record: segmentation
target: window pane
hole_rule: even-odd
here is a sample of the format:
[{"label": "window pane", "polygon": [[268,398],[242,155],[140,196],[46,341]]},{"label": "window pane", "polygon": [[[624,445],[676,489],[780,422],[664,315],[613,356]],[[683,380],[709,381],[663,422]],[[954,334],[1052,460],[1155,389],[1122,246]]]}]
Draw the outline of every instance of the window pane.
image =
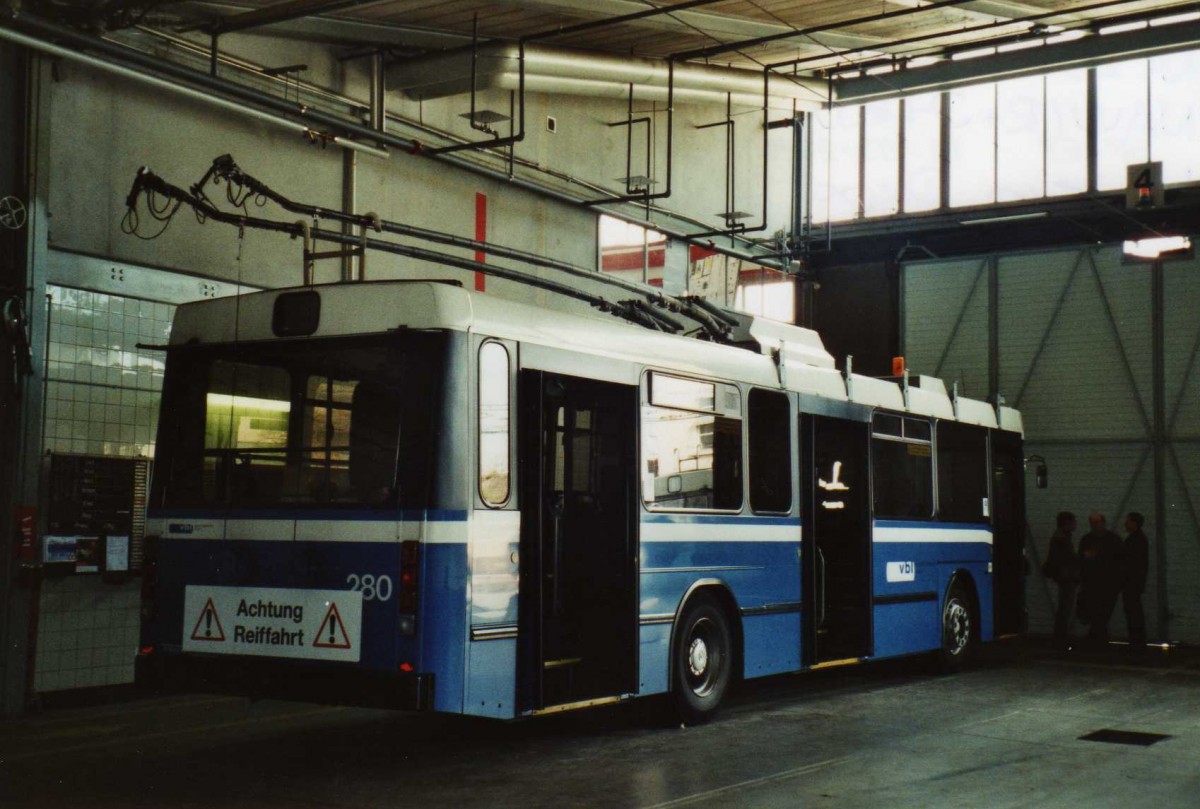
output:
[{"label": "window pane", "polygon": [[1043,195],[1044,162],[1043,149],[1043,106],[1044,84],[1042,77],[1037,76],[997,83],[997,201],[1006,201],[1039,197]]},{"label": "window pane", "polygon": [[813,224],[828,222],[829,201],[830,157],[830,114],[828,110],[821,110],[811,115],[811,159],[810,164],[811,186],[811,198],[808,203]]},{"label": "window pane", "polygon": [[1096,67],[1098,128],[1097,157],[1097,185],[1100,190],[1124,188],[1126,183],[1126,167],[1130,164],[1145,163],[1148,158],[1147,129],[1147,60],[1137,60]]},{"label": "window pane", "polygon": [[864,213],[868,216],[890,215],[899,211],[899,100],[890,100],[868,104],[864,107],[866,117],[864,167]]},{"label": "window pane", "polygon": [[[873,417],[872,464],[874,483],[874,500],[876,516],[883,518],[912,518],[927,519],[932,516],[933,498],[931,428],[928,420],[881,413]],[[888,435],[905,436],[904,440],[883,437]]]},{"label": "window pane", "polygon": [[859,201],[859,137],[860,107],[840,107],[833,111],[829,133],[831,140],[831,154],[829,166],[829,219],[834,221],[852,219],[858,215]]},{"label": "window pane", "polygon": [[927,519],[933,514],[931,446],[925,443],[914,443],[876,438],[872,440],[873,450],[874,495],[875,515],[879,518],[896,518]]},{"label": "window pane", "polygon": [[1074,70],[1045,75],[1046,113],[1046,195],[1051,196],[1079,193],[1087,191],[1087,70]]},{"label": "window pane", "polygon": [[479,483],[480,495],[485,504],[493,506],[503,505],[508,499],[510,487],[509,359],[507,350],[499,343],[489,342],[481,347],[479,357]]},{"label": "window pane", "polygon": [[1163,161],[1163,181],[1167,183],[1192,182],[1200,179],[1200,50],[1150,59],[1151,159]]},{"label": "window pane", "polygon": [[748,399],[750,494],[751,508],[756,511],[787,512],[791,504],[790,409],[788,399],[784,394],[755,389],[750,392]]},{"label": "window pane", "polygon": [[416,335],[401,338],[348,338],[274,342],[188,349],[171,355],[164,399],[159,481],[155,496],[167,508],[424,507],[434,482],[429,460],[434,439],[443,338],[439,335]]},{"label": "window pane", "polygon": [[950,114],[950,206],[962,206],[992,203],[995,199],[995,85],[982,85],[952,90],[949,95]]},{"label": "window pane", "polygon": [[905,159],[903,168],[905,173],[904,210],[910,212],[936,209],[940,203],[940,174],[941,144],[940,125],[941,93],[931,93],[907,98],[904,102],[905,142]]},{"label": "window pane", "polygon": [[685,409],[712,412],[716,410],[716,387],[715,383],[680,378],[658,373],[651,374],[650,396],[651,402],[657,405],[668,406]]},{"label": "window pane", "polygon": [[642,476],[643,498],[647,504],[670,509],[708,509],[735,510],[740,507],[742,498],[741,469],[741,421],[708,414],[700,414],[660,407],[647,406],[642,408]]},{"label": "window pane", "polygon": [[979,523],[987,521],[989,512],[986,502],[988,496],[987,435],[984,428],[948,422],[940,422],[937,433],[939,515],[945,521]]}]

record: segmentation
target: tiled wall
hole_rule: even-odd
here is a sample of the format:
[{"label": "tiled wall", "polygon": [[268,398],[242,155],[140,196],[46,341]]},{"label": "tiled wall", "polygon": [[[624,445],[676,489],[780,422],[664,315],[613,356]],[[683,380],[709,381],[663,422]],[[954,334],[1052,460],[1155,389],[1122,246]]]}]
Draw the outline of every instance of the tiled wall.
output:
[{"label": "tiled wall", "polygon": [[134,577],[119,585],[106,585],[96,575],[76,575],[43,581],[36,653],[35,691],[41,692],[129,683],[133,681],[133,664],[139,637],[140,580]]},{"label": "tiled wall", "polygon": [[[164,360],[163,352],[138,349],[137,344],[161,345],[167,342],[174,306],[97,292],[50,285],[50,339],[45,431],[47,452],[128,456],[153,455]],[[135,576],[119,584],[105,583],[99,575],[81,574],[43,581],[36,654],[35,689],[40,692],[131,683],[139,630],[140,580]]]},{"label": "tiled wall", "polygon": [[152,456],[165,356],[163,352],[136,348],[138,344],[165,345],[174,308],[168,304],[149,302],[108,294],[51,286],[49,365],[46,410],[46,451],[99,455]]}]

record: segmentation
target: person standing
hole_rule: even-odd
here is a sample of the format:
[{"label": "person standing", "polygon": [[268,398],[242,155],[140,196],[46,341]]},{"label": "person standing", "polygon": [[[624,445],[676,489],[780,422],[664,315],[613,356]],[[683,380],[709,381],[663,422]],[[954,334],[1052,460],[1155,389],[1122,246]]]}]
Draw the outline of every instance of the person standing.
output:
[{"label": "person standing", "polygon": [[1064,649],[1069,648],[1069,630],[1080,574],[1080,561],[1073,544],[1072,536],[1077,526],[1075,514],[1069,511],[1061,511],[1056,518],[1056,529],[1049,542],[1047,556],[1041,572],[1057,584],[1058,596],[1055,615],[1053,640],[1056,648]]},{"label": "person standing", "polygon": [[1079,599],[1082,613],[1089,624],[1087,637],[1090,643],[1098,647],[1106,646],[1109,638],[1108,627],[1123,580],[1121,569],[1122,542],[1119,536],[1107,529],[1107,521],[1103,514],[1097,512],[1089,515],[1090,531],[1080,539],[1079,552],[1081,559],[1081,591]]},{"label": "person standing", "polygon": [[1122,559],[1125,576],[1122,591],[1122,603],[1126,618],[1131,652],[1139,652],[1145,649],[1146,635],[1142,596],[1145,590],[1149,561],[1149,546],[1148,539],[1142,529],[1144,525],[1144,516],[1138,512],[1131,512],[1126,516],[1125,527],[1127,534],[1122,551]]}]

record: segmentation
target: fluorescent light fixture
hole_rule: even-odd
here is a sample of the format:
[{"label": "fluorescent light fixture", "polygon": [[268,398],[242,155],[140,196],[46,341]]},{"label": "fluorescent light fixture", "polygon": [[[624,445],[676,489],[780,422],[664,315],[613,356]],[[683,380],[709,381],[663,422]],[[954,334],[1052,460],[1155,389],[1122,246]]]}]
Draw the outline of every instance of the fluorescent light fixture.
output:
[{"label": "fluorescent light fixture", "polygon": [[1187,251],[1191,249],[1191,243],[1189,238],[1184,236],[1174,236],[1172,237],[1159,237],[1136,240],[1128,240],[1123,243],[1123,253],[1130,257],[1153,260],[1158,258],[1165,254]]},{"label": "fluorescent light fixture", "polygon": [[1150,20],[1149,25],[1155,27],[1193,21],[1200,20],[1200,11],[1166,16]]},{"label": "fluorescent light fixture", "polygon": [[993,55],[997,52],[995,47],[987,47],[976,49],[954,53],[951,57],[952,60],[965,60],[989,55]]},{"label": "fluorescent light fixture", "polygon": [[964,220],[960,220],[959,224],[964,226],[990,224],[1004,223],[1044,218],[1050,214],[1046,211],[1040,211],[1036,212],[995,216]]},{"label": "fluorescent light fixture", "polygon": [[918,56],[907,61],[907,68],[917,68],[935,64],[936,64],[944,60],[939,56],[928,55],[926,56]]},{"label": "fluorescent light fixture", "polygon": [[1046,44],[1053,44],[1077,40],[1086,36],[1087,32],[1079,29],[1065,31],[1060,34],[1050,37],[1045,40]]},{"label": "fluorescent light fixture", "polygon": [[894,64],[886,64],[869,68],[865,71],[868,76],[894,72],[896,68]]},{"label": "fluorescent light fixture", "polygon": [[997,51],[1002,53],[1040,47],[1045,44],[1043,39],[1037,38],[1008,43],[1003,45],[997,46]]},{"label": "fluorescent light fixture", "polygon": [[1099,34],[1103,35],[1107,35],[1144,29],[1149,26],[1146,20],[1117,24],[1099,28]]}]

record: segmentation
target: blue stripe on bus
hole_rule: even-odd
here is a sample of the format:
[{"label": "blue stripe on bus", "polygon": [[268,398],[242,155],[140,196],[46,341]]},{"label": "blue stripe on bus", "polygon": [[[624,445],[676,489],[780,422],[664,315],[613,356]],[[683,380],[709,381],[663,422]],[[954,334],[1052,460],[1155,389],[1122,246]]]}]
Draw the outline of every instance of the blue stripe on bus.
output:
[{"label": "blue stripe on bus", "polygon": [[147,513],[148,519],[289,519],[312,521],[341,521],[406,522],[410,521],[439,522],[451,522],[466,521],[467,510],[415,509],[397,511],[348,509],[240,509],[218,510],[214,509],[192,510],[158,510]]},{"label": "blue stripe on bus", "polygon": [[875,528],[904,528],[946,530],[992,530],[989,523],[967,523],[945,522],[886,520],[874,520]]},{"label": "blue stripe on bus", "polygon": [[774,525],[797,526],[803,523],[798,517],[745,515],[671,514],[649,513],[642,516],[642,523],[673,524],[709,524],[732,525]]}]

